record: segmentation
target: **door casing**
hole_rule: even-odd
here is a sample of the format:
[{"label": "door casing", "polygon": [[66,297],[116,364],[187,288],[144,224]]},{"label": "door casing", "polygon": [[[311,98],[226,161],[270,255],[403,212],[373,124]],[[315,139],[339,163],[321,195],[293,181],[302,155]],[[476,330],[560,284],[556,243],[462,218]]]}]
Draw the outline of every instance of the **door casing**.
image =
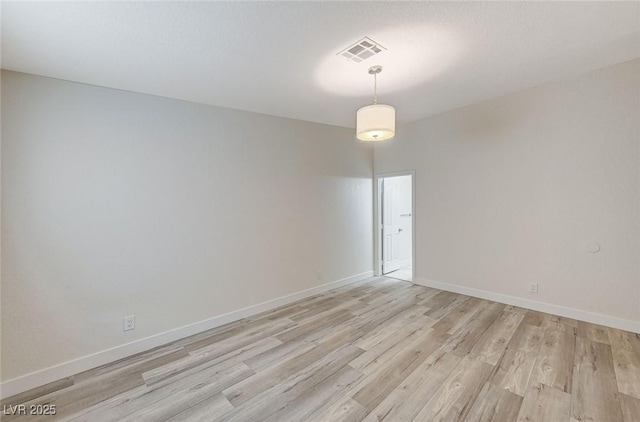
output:
[{"label": "door casing", "polygon": [[382,194],[381,183],[382,179],[389,177],[402,176],[411,176],[411,187],[412,227],[412,279],[415,280],[416,274],[416,251],[415,247],[416,241],[416,206],[415,195],[416,189],[415,174],[415,170],[410,170],[401,172],[385,173],[376,173],[374,177],[374,196],[375,200],[374,213],[374,274],[378,276],[382,275],[382,219]]}]

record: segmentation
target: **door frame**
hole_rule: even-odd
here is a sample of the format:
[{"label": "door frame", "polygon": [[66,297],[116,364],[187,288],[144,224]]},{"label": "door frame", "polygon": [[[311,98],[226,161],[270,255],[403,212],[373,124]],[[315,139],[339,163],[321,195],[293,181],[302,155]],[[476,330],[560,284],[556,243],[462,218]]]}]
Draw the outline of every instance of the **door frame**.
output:
[{"label": "door frame", "polygon": [[416,252],[415,248],[416,240],[416,222],[415,213],[416,207],[415,194],[416,190],[415,175],[415,170],[408,170],[399,172],[385,173],[376,173],[374,176],[374,196],[375,200],[374,213],[374,273],[377,277],[382,275],[382,219],[382,192],[380,188],[382,179],[391,177],[402,176],[411,176],[412,187],[411,191],[412,235],[412,279],[415,285],[416,269]]}]

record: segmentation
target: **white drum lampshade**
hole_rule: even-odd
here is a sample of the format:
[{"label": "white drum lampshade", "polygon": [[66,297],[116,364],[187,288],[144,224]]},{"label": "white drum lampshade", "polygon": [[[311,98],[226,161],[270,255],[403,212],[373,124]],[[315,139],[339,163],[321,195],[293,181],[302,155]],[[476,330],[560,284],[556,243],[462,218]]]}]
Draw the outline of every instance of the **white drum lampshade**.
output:
[{"label": "white drum lampshade", "polygon": [[393,138],[395,134],[395,109],[393,106],[377,103],[377,76],[382,70],[382,66],[377,65],[369,68],[368,73],[374,76],[374,104],[363,107],[358,110],[356,116],[356,138],[363,141],[381,141]]},{"label": "white drum lampshade", "polygon": [[357,139],[364,141],[380,141],[393,138],[395,134],[395,107],[383,104],[373,104],[361,108],[357,111],[356,122],[356,133]]}]

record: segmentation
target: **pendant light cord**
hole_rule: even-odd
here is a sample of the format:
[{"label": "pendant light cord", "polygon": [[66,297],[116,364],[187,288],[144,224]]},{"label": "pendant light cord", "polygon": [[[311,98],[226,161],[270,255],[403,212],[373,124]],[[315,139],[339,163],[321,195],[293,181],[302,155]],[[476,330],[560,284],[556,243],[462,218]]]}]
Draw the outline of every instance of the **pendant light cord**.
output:
[{"label": "pendant light cord", "polygon": [[374,73],[374,104],[377,104],[377,73]]},{"label": "pendant light cord", "polygon": [[370,66],[368,73],[374,76],[374,105],[377,105],[377,74],[381,72],[383,67],[379,66],[372,66],[371,68]]}]

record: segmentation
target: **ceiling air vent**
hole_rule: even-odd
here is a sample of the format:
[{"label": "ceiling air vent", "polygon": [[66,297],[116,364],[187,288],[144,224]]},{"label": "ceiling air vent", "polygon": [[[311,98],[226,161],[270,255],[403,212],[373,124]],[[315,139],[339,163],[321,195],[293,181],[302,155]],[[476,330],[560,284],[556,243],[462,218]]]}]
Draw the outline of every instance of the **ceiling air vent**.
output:
[{"label": "ceiling air vent", "polygon": [[342,56],[351,61],[358,62],[358,63],[363,61],[386,50],[383,46],[367,37],[364,38],[336,54]]}]

